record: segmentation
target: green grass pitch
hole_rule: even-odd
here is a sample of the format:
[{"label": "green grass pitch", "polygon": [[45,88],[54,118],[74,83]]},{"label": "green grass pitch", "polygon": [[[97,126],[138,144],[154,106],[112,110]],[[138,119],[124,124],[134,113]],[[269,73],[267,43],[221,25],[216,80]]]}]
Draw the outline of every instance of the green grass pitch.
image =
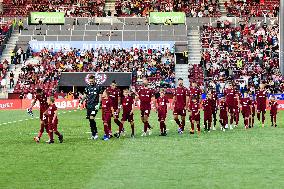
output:
[{"label": "green grass pitch", "polygon": [[[231,131],[223,132],[219,129],[210,133],[203,133],[199,136],[190,136],[188,130],[189,123],[187,123],[187,132],[181,136],[176,133],[177,125],[172,121],[172,112],[169,112],[167,123],[168,137],[159,137],[159,127],[156,114],[152,111],[150,121],[155,130],[151,136],[141,137],[142,126],[138,110],[135,114],[136,138],[130,139],[130,127],[127,122],[125,126],[127,133],[126,137],[119,139],[112,139],[108,141],[94,141],[88,140],[89,134],[88,122],[85,118],[85,111],[61,113],[59,117],[59,129],[64,134],[65,140],[63,144],[59,144],[57,139],[55,145],[48,145],[43,142],[48,139],[45,133],[40,144],[36,144],[33,139],[39,128],[39,120],[24,120],[29,118],[25,111],[0,111],[0,188],[6,189],[42,189],[56,188],[71,189],[87,189],[92,188],[97,189],[128,188],[154,189],[181,188],[215,188],[234,189],[246,188],[251,189],[270,188],[284,188],[284,110],[278,114],[278,128],[271,128],[269,115],[267,112],[266,127],[260,129],[258,120],[255,128],[246,130],[241,126]],[[102,137],[102,125],[101,120],[97,120],[100,131]],[[17,122],[2,125],[4,123],[18,121]],[[113,131],[117,128],[113,123]],[[36,117],[39,112],[35,112]]]}]

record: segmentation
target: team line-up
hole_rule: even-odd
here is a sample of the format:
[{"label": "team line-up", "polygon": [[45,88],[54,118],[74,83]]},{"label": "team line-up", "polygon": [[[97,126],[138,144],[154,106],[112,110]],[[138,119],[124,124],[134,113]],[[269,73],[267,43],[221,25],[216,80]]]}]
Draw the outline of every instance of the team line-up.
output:
[{"label": "team line-up", "polygon": [[[211,129],[216,131],[217,117],[217,110],[219,110],[219,119],[221,131],[239,126],[239,115],[241,112],[244,119],[244,129],[254,127],[254,120],[256,113],[258,119],[264,128],[265,115],[267,106],[266,103],[268,94],[265,88],[265,84],[260,84],[260,88],[256,93],[255,98],[246,91],[243,96],[239,91],[234,89],[231,82],[219,101],[215,90],[210,90],[207,94],[206,99],[201,102],[200,98],[202,93],[194,81],[189,89],[183,86],[183,79],[178,79],[178,87],[174,90],[173,99],[173,113],[174,119],[178,127],[178,133],[183,134],[185,127],[186,112],[189,112],[190,128],[190,134],[194,134],[196,125],[198,135],[201,131],[200,124],[200,113],[203,108],[204,114],[204,130],[209,133]],[[92,133],[90,139],[95,140],[99,138],[97,126],[95,118],[100,108],[102,109],[102,119],[104,127],[104,133],[103,140],[108,140],[113,136],[111,126],[112,117],[118,126],[118,131],[113,135],[118,138],[124,133],[124,124],[127,120],[131,126],[131,137],[135,137],[134,118],[133,111],[135,103],[140,99],[140,105],[141,119],[144,125],[142,136],[151,135],[151,127],[149,123],[149,119],[152,103],[158,115],[158,120],[160,124],[160,136],[167,136],[166,122],[169,101],[165,94],[165,89],[160,89],[159,94],[155,95],[153,90],[148,87],[148,82],[147,78],[143,78],[143,85],[139,90],[132,93],[127,89],[123,89],[123,97],[121,97],[121,91],[117,88],[117,84],[114,80],[109,88],[104,90],[95,82],[95,78],[92,74],[88,79],[88,82],[78,108],[85,102],[87,113],[86,117],[89,121],[90,128]],[[54,134],[58,136],[59,142],[63,143],[63,135],[58,132],[58,120],[57,109],[54,97],[49,97],[44,93],[42,89],[37,89],[35,97],[27,111],[32,116],[32,108],[38,100],[40,104],[40,131],[34,140],[39,143],[45,129],[50,139],[46,142],[50,144],[54,143]],[[271,122],[273,127],[277,126],[276,120],[278,104],[274,96],[272,96],[269,101]],[[119,121],[119,113],[122,108],[122,119]],[[213,120],[213,126],[211,125]]]}]

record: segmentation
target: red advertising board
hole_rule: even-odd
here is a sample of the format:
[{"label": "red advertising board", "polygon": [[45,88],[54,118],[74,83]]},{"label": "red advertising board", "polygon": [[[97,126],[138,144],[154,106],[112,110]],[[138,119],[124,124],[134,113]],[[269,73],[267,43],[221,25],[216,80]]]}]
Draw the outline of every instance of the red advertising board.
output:
[{"label": "red advertising board", "polygon": [[[58,109],[74,109],[78,107],[79,101],[80,100],[75,99],[71,100],[63,99],[56,99],[55,103]],[[22,109],[24,109],[28,108],[31,104],[32,100],[22,100]],[[39,102],[37,102],[34,107],[33,109],[39,109]]]},{"label": "red advertising board", "polygon": [[6,110],[17,109],[21,109],[22,107],[22,100],[18,99],[8,99],[6,100],[0,100],[0,110]]},{"label": "red advertising board", "polygon": [[[29,107],[32,101],[33,100],[27,100],[11,99],[8,99],[4,100],[0,100],[0,110],[23,109],[25,109]],[[78,99],[69,100],[65,99],[57,99],[55,103],[59,110],[60,109],[74,109],[78,107],[79,101]],[[279,105],[278,108],[280,110],[284,110],[284,100],[279,100],[277,101]],[[169,99],[169,107],[167,108],[171,109],[173,108],[172,105],[172,99]],[[39,109],[39,103],[37,102],[34,107],[34,109]],[[138,108],[140,107],[140,103],[138,102],[136,107],[134,108]],[[269,108],[268,109],[269,111]]]}]

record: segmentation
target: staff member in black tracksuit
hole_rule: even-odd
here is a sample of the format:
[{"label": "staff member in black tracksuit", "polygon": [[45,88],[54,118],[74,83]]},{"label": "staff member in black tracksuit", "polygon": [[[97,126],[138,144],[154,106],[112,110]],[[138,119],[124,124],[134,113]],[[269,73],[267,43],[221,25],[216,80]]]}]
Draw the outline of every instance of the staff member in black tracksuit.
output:
[{"label": "staff member in black tracksuit", "polygon": [[97,138],[98,140],[97,128],[95,120],[95,117],[99,109],[101,100],[101,90],[100,86],[97,85],[95,81],[95,77],[96,76],[92,75],[88,77],[89,81],[89,82],[85,89],[84,95],[79,105],[79,108],[86,99],[86,103],[87,113],[86,119],[88,119],[90,124],[90,127],[92,135],[90,139],[96,140]]}]

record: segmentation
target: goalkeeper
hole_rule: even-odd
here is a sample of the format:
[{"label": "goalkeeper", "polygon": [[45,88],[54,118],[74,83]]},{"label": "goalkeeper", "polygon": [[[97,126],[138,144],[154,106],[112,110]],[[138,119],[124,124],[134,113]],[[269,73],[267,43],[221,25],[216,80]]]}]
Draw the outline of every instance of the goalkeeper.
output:
[{"label": "goalkeeper", "polygon": [[83,98],[79,104],[79,109],[80,107],[85,100],[86,102],[87,114],[86,119],[90,120],[89,121],[91,131],[92,135],[90,139],[94,140],[98,139],[98,134],[95,118],[98,112],[100,106],[101,98],[101,90],[100,86],[97,85],[95,81],[95,77],[94,75],[90,75],[88,79],[89,80],[84,92]]}]

